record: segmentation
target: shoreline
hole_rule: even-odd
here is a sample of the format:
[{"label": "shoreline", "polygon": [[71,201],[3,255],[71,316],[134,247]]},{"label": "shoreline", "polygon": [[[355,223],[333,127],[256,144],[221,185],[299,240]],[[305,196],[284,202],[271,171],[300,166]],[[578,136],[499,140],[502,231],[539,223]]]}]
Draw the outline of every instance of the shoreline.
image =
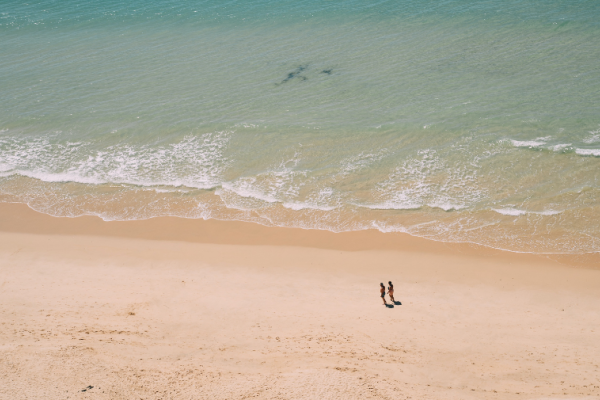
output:
[{"label": "shoreline", "polygon": [[55,217],[35,211],[24,203],[0,203],[0,232],[43,234],[82,235],[117,237],[151,240],[161,240],[216,244],[293,246],[348,251],[368,251],[372,250],[403,251],[437,254],[457,254],[488,258],[500,258],[509,262],[522,261],[533,263],[543,263],[550,260],[567,266],[600,270],[600,253],[576,254],[544,254],[522,253],[496,249],[477,244],[465,243],[442,242],[413,236],[406,233],[384,233],[375,229],[371,230],[344,232],[334,232],[322,230],[266,226],[251,222],[192,219],[177,217],[157,217],[145,220],[123,221],[106,221],[94,216],[66,217]]}]

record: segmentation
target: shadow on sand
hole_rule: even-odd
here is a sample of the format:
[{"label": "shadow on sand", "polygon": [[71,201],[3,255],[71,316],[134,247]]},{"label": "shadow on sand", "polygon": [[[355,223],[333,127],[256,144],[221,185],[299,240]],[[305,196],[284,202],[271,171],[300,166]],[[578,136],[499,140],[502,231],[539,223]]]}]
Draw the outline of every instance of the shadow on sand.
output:
[{"label": "shadow on sand", "polygon": [[394,301],[393,303],[396,305],[401,305],[403,304],[399,301]]},{"label": "shadow on sand", "polygon": [[390,304],[386,304],[384,305],[388,308],[394,308],[394,305]]}]

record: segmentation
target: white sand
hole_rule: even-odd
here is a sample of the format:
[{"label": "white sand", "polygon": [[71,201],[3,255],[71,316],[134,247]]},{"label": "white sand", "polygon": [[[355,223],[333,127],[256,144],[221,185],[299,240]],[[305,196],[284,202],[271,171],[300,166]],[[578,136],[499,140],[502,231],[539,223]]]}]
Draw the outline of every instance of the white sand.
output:
[{"label": "white sand", "polygon": [[[564,267],[553,261],[506,256],[379,250],[354,252],[303,247],[192,243],[83,235],[74,236],[0,232],[0,399],[367,399],[499,399],[598,398],[600,394],[600,270]],[[386,309],[378,297],[378,283],[392,279],[400,305]]]}]

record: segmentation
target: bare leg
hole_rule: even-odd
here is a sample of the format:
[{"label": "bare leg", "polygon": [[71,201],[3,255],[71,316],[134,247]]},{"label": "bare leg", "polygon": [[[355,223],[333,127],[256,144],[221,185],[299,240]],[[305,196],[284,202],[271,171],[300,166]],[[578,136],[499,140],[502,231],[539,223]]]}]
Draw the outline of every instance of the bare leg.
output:
[{"label": "bare leg", "polygon": [[384,296],[383,298],[382,296],[383,304],[386,305],[387,305],[387,303]]},{"label": "bare leg", "polygon": [[393,294],[391,295],[390,296],[391,301],[395,303],[395,298],[394,300]]}]

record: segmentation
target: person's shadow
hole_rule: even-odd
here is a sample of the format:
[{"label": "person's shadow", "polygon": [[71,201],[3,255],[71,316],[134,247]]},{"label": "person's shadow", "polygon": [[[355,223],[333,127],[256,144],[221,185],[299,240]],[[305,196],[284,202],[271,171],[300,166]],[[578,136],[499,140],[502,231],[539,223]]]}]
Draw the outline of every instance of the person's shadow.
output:
[{"label": "person's shadow", "polygon": [[396,305],[401,305],[403,304],[399,301],[394,301],[393,303]]},{"label": "person's shadow", "polygon": [[388,308],[394,308],[394,305],[390,304],[386,304],[384,305]]}]

